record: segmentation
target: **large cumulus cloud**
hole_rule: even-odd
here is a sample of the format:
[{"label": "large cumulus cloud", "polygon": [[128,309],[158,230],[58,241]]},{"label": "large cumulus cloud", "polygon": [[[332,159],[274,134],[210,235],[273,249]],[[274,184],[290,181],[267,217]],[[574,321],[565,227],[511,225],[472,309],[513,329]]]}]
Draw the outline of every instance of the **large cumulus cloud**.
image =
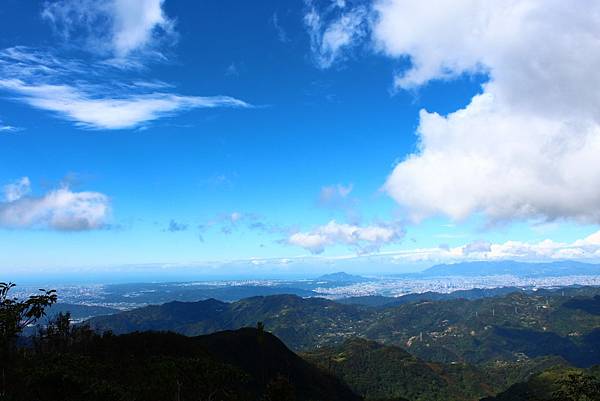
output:
[{"label": "large cumulus cloud", "polygon": [[412,67],[394,78],[399,89],[414,89],[432,80],[453,78],[462,74],[485,73],[490,79],[465,108],[445,116],[422,109],[418,131],[418,151],[397,164],[383,187],[399,203],[407,208],[415,219],[436,215],[445,215],[458,220],[479,212],[492,221],[518,219],[568,219],[600,223],[600,69],[600,3],[592,1],[570,3],[553,0],[501,0],[492,2],[475,0],[414,2],[401,0],[382,0],[373,5],[378,17],[373,29],[375,42],[380,50],[391,57],[410,59]]}]

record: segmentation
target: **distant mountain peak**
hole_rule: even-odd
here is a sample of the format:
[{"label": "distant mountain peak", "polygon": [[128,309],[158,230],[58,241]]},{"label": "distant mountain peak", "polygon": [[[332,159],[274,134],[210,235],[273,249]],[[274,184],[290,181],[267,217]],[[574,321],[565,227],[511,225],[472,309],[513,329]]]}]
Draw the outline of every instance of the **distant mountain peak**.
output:
[{"label": "distant mountain peak", "polygon": [[319,276],[317,280],[321,281],[336,282],[361,282],[369,280],[363,276],[349,274],[345,272],[341,271],[342,272],[336,272]]}]

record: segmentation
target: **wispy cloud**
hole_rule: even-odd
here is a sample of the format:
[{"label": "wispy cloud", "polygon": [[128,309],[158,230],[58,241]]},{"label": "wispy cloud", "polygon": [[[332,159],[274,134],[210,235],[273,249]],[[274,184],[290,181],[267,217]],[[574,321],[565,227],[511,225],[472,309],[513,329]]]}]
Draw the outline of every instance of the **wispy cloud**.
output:
[{"label": "wispy cloud", "polygon": [[61,187],[50,191],[41,196],[32,196],[29,177],[24,177],[3,187],[4,200],[0,202],[0,227],[14,229],[48,229],[62,231],[83,231],[103,228],[107,226],[107,221],[110,210],[110,201],[106,195],[96,192],[73,192],[67,187]]},{"label": "wispy cloud", "polygon": [[130,56],[142,53],[146,56],[151,55],[162,57],[158,49],[159,45],[168,42],[173,42],[176,37],[173,20],[166,15],[163,9],[164,0],[59,0],[45,3],[42,13],[42,17],[49,22],[60,36],[71,44],[75,43],[80,45],[84,49],[105,55],[109,54],[117,60],[125,60]]},{"label": "wispy cloud", "polygon": [[304,16],[304,24],[309,35],[312,55],[317,66],[324,69],[331,67],[335,62],[346,55],[348,51],[359,44],[369,33],[371,13],[366,6],[358,6],[347,10],[344,1],[337,1],[330,4],[324,9],[319,9],[313,1],[306,0],[307,11]]},{"label": "wispy cloud", "polygon": [[266,224],[261,221],[261,217],[254,213],[251,213],[236,211],[228,213],[223,213],[216,217],[201,225],[201,230],[205,231],[213,227],[218,228],[221,233],[229,235],[243,228],[255,229],[259,227],[262,227]]},{"label": "wispy cloud", "polygon": [[20,95],[19,99],[34,107],[53,112],[85,128],[102,129],[117,129],[132,128],[144,123],[149,122],[176,112],[196,108],[233,107],[249,107],[245,102],[226,96],[204,97],[186,96],[164,93],[132,94],[124,94],[116,98],[97,97],[82,88],[67,85],[29,84],[17,79],[11,80],[0,80],[0,88]]},{"label": "wispy cloud", "polygon": [[289,42],[290,40],[287,33],[281,24],[277,13],[274,13],[271,18],[271,22],[276,31],[278,40],[283,43]]},{"label": "wispy cloud", "polygon": [[17,127],[13,126],[4,124],[1,119],[0,121],[0,133],[12,133],[21,131],[24,129]]},{"label": "wispy cloud", "polygon": [[318,201],[317,203],[319,207],[327,209],[334,212],[340,212],[344,213],[346,220],[353,223],[358,223],[361,219],[361,214],[358,209],[358,201],[355,197],[351,196],[353,189],[353,184],[344,185],[344,184],[323,186],[320,191]]},{"label": "wispy cloud", "polygon": [[336,204],[345,201],[353,190],[353,184],[346,185],[340,184],[335,185],[325,186],[321,188],[319,199],[320,204],[325,205]]},{"label": "wispy cloud", "polygon": [[[288,227],[270,222],[265,217],[255,213],[249,212],[234,211],[220,214],[198,225],[198,229],[201,235],[211,231],[216,231],[226,235],[232,235],[241,232],[248,231],[252,231],[268,235],[273,235],[280,238],[282,235],[286,236],[298,230],[294,227]],[[277,243],[286,242],[278,239]]]},{"label": "wispy cloud", "polygon": [[0,81],[0,90],[14,95],[13,99],[24,102],[35,108],[52,112],[63,118],[74,122],[80,127],[94,129],[119,129],[134,128],[157,119],[183,111],[198,108],[233,107],[241,108],[250,107],[246,102],[227,96],[187,96],[169,92],[170,85],[160,81],[146,81],[134,80],[134,84],[119,84],[120,71],[108,66],[96,63],[88,64],[80,60],[62,60],[50,53],[34,49],[19,47],[0,50],[0,72],[3,77]]},{"label": "wispy cloud", "polygon": [[3,192],[5,201],[10,203],[15,201],[30,193],[31,189],[31,185],[29,177],[23,177],[13,182],[8,184],[3,187]]},{"label": "wispy cloud", "polygon": [[240,75],[240,72],[236,63],[232,63],[226,68],[225,73],[225,75],[231,77],[236,77]]}]

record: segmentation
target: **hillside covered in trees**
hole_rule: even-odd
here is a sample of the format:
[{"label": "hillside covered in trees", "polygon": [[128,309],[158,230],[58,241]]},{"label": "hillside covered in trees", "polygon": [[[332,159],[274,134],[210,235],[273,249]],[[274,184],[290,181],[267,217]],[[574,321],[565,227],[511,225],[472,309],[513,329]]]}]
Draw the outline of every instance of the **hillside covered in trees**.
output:
[{"label": "hillside covered in trees", "polygon": [[189,303],[173,302],[157,306],[150,306],[114,315],[93,318],[89,321],[92,327],[101,331],[110,330],[117,334],[148,330],[168,330],[187,335],[197,335],[254,325],[258,321],[264,322],[266,328],[283,340],[286,345],[297,351],[309,351],[317,347],[337,345],[352,337],[364,337],[384,344],[402,347],[425,361],[480,364],[498,360],[513,361],[550,355],[562,357],[575,366],[586,367],[600,363],[600,289],[585,287],[554,291],[540,291],[533,293],[516,292],[503,296],[470,300],[460,299],[437,301],[420,300],[415,302],[387,307],[370,307],[362,305],[343,304],[320,298],[302,298],[291,295],[282,295],[249,298],[231,303],[209,300]]},{"label": "hillside covered in trees", "polygon": [[[597,362],[598,302],[597,288],[570,289],[567,293],[543,292],[534,295],[518,293],[501,297],[472,300],[424,301],[383,308],[340,304],[322,299],[304,299],[294,296],[254,297],[230,304],[213,300],[189,303],[175,302],[93,319],[88,323],[73,325],[69,313],[61,312],[46,321],[46,315],[59,298],[54,291],[44,291],[25,300],[10,298],[11,285],[2,284],[0,316],[2,378],[0,400],[13,401],[137,400],[141,401],[184,400],[330,401],[343,400],[433,401],[442,400],[473,401],[481,400],[584,401],[597,400],[598,367],[587,368]],[[464,331],[487,325],[497,316],[503,318],[481,336]],[[428,329],[437,324],[447,324],[449,334],[436,336]],[[23,337],[23,329],[39,323],[35,336]],[[287,348],[286,342],[305,348],[299,355]],[[380,333],[379,341],[366,340],[368,333]],[[397,328],[419,333],[408,338]],[[484,313],[491,306],[493,310],[491,318]],[[210,333],[197,336],[192,330]]]},{"label": "hillside covered in trees", "polygon": [[527,379],[532,373],[536,373],[548,368],[567,365],[566,361],[556,357],[545,357],[510,363],[491,363],[484,365],[473,365],[462,363],[448,364],[424,361],[412,355],[399,347],[382,345],[376,342],[356,338],[347,341],[340,346],[323,348],[302,354],[306,359],[318,365],[327,372],[335,375],[348,384],[354,391],[368,399],[377,399],[389,397],[400,397],[414,401],[478,400],[482,397],[496,394],[510,385]]}]

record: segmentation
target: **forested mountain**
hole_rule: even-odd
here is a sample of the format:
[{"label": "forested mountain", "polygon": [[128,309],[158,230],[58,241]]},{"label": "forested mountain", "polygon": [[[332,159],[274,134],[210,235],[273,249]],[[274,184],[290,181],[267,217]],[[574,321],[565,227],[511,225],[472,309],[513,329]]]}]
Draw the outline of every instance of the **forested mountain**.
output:
[{"label": "forested mountain", "polygon": [[362,296],[343,298],[335,301],[345,304],[352,304],[379,307],[390,307],[418,301],[437,301],[459,299],[464,299],[473,300],[482,298],[502,296],[517,292],[523,292],[532,293],[533,291],[528,291],[515,287],[499,287],[497,288],[478,288],[466,290],[459,290],[448,293],[444,293],[428,291],[421,293],[412,293],[396,297],[381,296],[377,295],[369,296]]},{"label": "forested mountain", "polygon": [[399,347],[387,346],[371,341],[357,338],[345,341],[341,346],[323,348],[302,354],[308,360],[318,365],[327,372],[334,374],[349,385],[357,393],[368,399],[403,398],[416,401],[478,400],[482,397],[495,394],[512,384],[527,379],[532,372],[537,373],[550,367],[567,365],[565,361],[555,357],[540,358],[511,363],[481,365],[430,363],[415,357]]},{"label": "forested mountain", "polygon": [[[137,400],[142,401],[175,400],[179,401],[230,400],[282,401],[297,400],[476,401],[486,396],[488,400],[574,401],[594,400],[599,387],[598,368],[577,369],[599,363],[600,288],[572,288],[559,291],[519,292],[500,297],[471,300],[423,301],[382,308],[338,304],[329,300],[288,295],[249,298],[233,303],[210,300],[190,303],[175,302],[92,319],[95,330],[87,324],[71,325],[69,315],[60,314],[41,326],[29,341],[18,341],[17,334],[32,321],[41,322],[45,312],[51,311],[57,297],[52,290],[22,301],[7,297],[10,285],[4,285],[1,313],[2,365],[1,400],[13,401]],[[305,350],[300,356],[287,348],[284,341]],[[257,327],[221,331],[225,328],[238,325]],[[194,336],[194,330],[212,334]],[[268,332],[270,328],[285,341]],[[431,329],[445,326],[445,331]],[[377,342],[360,337],[376,338]]]},{"label": "forested mountain", "polygon": [[505,391],[502,392],[496,396],[483,399],[482,401],[600,401],[600,367],[596,367],[588,370],[562,367],[550,369],[535,375],[525,382],[515,384]]},{"label": "forested mountain", "polygon": [[94,318],[89,321],[92,327],[100,331],[110,330],[118,334],[136,331],[155,330],[169,330],[188,335],[206,334],[219,330],[226,330],[255,325],[257,321],[264,322],[267,329],[279,337],[292,349],[309,349],[319,344],[335,340],[340,336],[353,337],[356,332],[349,323],[366,321],[373,313],[368,308],[340,304],[320,298],[303,298],[292,295],[278,295],[265,297],[253,297],[230,303],[211,300],[187,303],[183,302],[173,302],[158,306],[150,306],[114,315]]},{"label": "forested mountain", "polygon": [[562,291],[540,291],[529,294],[520,292],[501,297],[485,298],[474,300],[422,301],[384,308],[375,308],[357,305],[345,305],[319,298],[302,298],[290,295],[248,298],[237,302],[227,303],[212,300],[189,303],[174,302],[158,306],[151,306],[109,316],[97,317],[89,321],[96,330],[110,330],[116,333],[150,330],[169,330],[188,335],[196,335],[253,325],[258,321],[264,322],[266,328],[280,338],[293,350],[311,350],[316,347],[339,344],[352,337],[363,337],[386,344],[403,347],[423,360],[448,363],[454,362],[481,363],[498,360],[512,361],[549,355],[560,356],[576,366],[590,366],[600,362],[600,316],[597,312],[599,298],[591,296],[600,293],[600,289],[581,288]]}]

